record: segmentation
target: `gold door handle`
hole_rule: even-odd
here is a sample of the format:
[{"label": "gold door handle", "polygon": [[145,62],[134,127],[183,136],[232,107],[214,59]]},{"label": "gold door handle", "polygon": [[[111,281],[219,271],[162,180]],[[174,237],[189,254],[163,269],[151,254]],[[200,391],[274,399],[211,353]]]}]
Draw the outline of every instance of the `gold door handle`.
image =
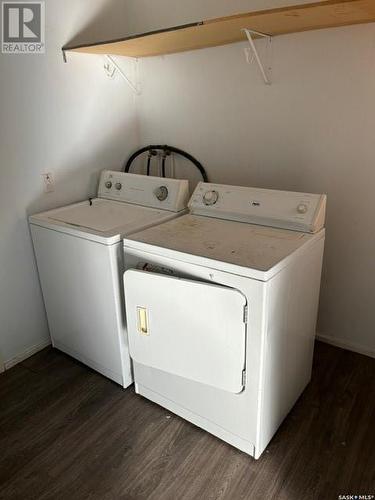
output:
[{"label": "gold door handle", "polygon": [[142,307],[137,307],[138,325],[138,331],[143,335],[149,335],[147,309]]}]

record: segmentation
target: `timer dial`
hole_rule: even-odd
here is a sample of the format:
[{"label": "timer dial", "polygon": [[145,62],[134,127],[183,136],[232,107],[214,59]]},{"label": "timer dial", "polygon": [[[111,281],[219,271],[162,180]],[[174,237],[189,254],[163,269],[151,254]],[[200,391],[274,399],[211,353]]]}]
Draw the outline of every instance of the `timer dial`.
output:
[{"label": "timer dial", "polygon": [[214,205],[218,201],[219,195],[219,194],[217,191],[213,190],[211,191],[207,191],[203,196],[203,201],[206,206],[210,206]]},{"label": "timer dial", "polygon": [[168,192],[168,188],[165,186],[159,186],[154,192],[154,193],[156,197],[159,201],[165,201],[167,198],[169,193]]}]

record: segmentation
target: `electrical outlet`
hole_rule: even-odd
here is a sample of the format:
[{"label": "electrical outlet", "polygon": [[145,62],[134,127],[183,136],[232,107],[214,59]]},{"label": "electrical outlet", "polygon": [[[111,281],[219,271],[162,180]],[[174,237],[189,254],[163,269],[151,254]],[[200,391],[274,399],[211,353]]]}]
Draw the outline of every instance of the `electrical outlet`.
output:
[{"label": "electrical outlet", "polygon": [[55,188],[54,185],[54,181],[52,173],[48,172],[46,173],[41,174],[43,179],[44,187],[44,192],[46,193],[53,192]]}]

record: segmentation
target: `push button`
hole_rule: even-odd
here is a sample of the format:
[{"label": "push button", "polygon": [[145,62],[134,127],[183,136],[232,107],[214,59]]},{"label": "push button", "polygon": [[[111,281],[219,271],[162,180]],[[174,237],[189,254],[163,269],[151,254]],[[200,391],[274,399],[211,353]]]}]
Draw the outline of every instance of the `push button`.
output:
[{"label": "push button", "polygon": [[297,208],[298,213],[302,214],[306,214],[308,210],[308,206],[304,203],[300,203]]}]

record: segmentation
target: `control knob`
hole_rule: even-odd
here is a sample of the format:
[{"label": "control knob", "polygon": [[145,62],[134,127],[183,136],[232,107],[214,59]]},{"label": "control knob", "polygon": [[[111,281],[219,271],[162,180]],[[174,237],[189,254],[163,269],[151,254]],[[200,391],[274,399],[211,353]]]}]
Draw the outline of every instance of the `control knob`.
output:
[{"label": "control knob", "polygon": [[122,186],[123,185],[119,182],[118,181],[115,185],[115,187],[117,190],[121,190]]},{"label": "control knob", "polygon": [[219,197],[219,193],[217,191],[213,190],[212,191],[208,191],[204,194],[203,199],[203,201],[206,206],[210,206],[216,204],[216,201],[217,203]]},{"label": "control knob", "polygon": [[159,201],[165,201],[167,198],[169,193],[168,192],[168,188],[165,186],[159,186],[154,192],[154,193],[156,197]]},{"label": "control knob", "polygon": [[107,189],[111,189],[112,186],[112,182],[110,181],[106,181],[105,184],[105,186]]},{"label": "control knob", "polygon": [[298,213],[302,214],[306,214],[308,210],[308,206],[304,203],[300,203],[297,207],[297,209]]}]

